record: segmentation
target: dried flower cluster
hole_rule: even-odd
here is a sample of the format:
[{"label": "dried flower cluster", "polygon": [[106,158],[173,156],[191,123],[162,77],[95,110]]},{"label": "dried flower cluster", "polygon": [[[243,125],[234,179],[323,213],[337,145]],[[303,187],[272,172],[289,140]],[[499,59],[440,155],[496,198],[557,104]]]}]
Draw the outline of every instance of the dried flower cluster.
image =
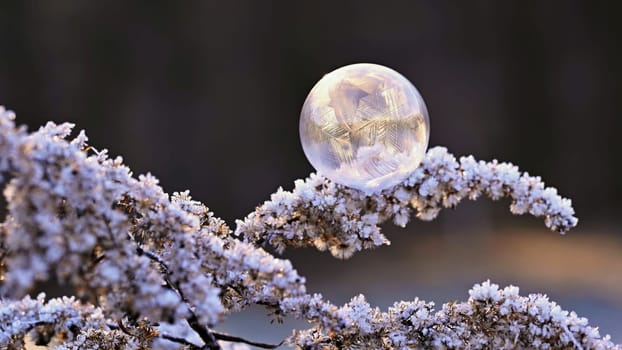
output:
[{"label": "dried flower cluster", "polygon": [[453,349],[621,349],[610,341],[608,336],[601,338],[597,328],[590,327],[586,318],[580,318],[573,312],[564,311],[554,302],[549,301],[545,295],[533,294],[526,297],[519,296],[519,287],[510,286],[500,290],[498,285],[487,282],[475,285],[469,292],[470,296],[468,301],[461,303],[454,302],[443,305],[439,311],[434,311],[434,303],[429,303],[416,299],[411,302],[396,302],[386,313],[370,306],[361,294],[342,307],[335,307],[321,301],[317,296],[305,299],[305,313],[317,318],[317,326],[311,329],[295,333],[293,339],[300,348],[317,348],[319,343],[326,349],[357,348],[380,349],[428,349],[432,348]]},{"label": "dried flower cluster", "polygon": [[495,200],[505,197],[512,198],[511,211],[515,214],[530,214],[537,217],[544,217],[546,226],[551,229],[563,233],[576,225],[577,221],[570,200],[559,196],[555,188],[546,188],[540,178],[521,173],[516,166],[506,163],[476,161],[472,156],[462,157],[459,161],[443,147],[436,147],[429,150],[420,167],[402,184],[372,195],[336,184],[319,175],[313,174],[304,181],[298,179],[292,192],[280,189],[267,201],[243,221],[238,221],[236,234],[243,235],[247,241],[255,243],[267,242],[281,251],[287,246],[314,246],[321,251],[328,248],[335,257],[347,258],[357,251],[390,243],[377,226],[391,217],[396,225],[405,227],[414,209],[418,218],[425,220],[435,219],[442,207],[452,208],[465,198],[474,200],[483,195]]},{"label": "dried flower cluster", "polygon": [[0,347],[20,349],[24,346],[24,335],[32,331],[36,332],[35,342],[41,344],[47,344],[52,336],[68,339],[72,339],[82,329],[101,329],[106,327],[106,322],[102,310],[89,305],[85,305],[78,302],[73,298],[67,298],[55,299],[45,302],[45,295],[41,294],[35,299],[27,297],[15,302],[4,301],[0,302],[0,340]]},{"label": "dried flower cluster", "polygon": [[[537,348],[620,349],[583,319],[565,311],[542,295],[519,296],[517,287],[501,289],[489,282],[474,286],[467,302],[446,304],[438,311],[424,301],[398,302],[385,313],[369,305],[362,295],[339,307],[305,291],[305,282],[288,260],[278,259],[259,247],[265,241],[281,250],[288,246],[316,246],[344,259],[358,250],[388,243],[377,225],[391,217],[397,225],[405,225],[413,210],[420,219],[432,220],[442,207],[452,207],[464,198],[475,199],[483,194],[493,198],[512,197],[512,212],[543,216],[548,227],[563,233],[577,223],[569,200],[563,199],[538,179],[521,173],[511,164],[476,162],[471,156],[458,161],[443,148],[430,149],[421,167],[401,185],[371,196],[337,185],[319,175],[312,175],[305,181],[297,181],[293,192],[279,191],[243,221],[239,221],[235,232],[186,192],[167,195],[149,173],[135,178],[119,157],[113,159],[87,145],[84,132],[67,141],[73,125],[50,123],[32,134],[14,124],[14,114],[0,107],[0,175],[9,212],[0,227],[0,291],[4,299],[0,304],[0,348],[23,349],[26,334],[38,344],[54,344],[59,349],[199,349],[244,348],[247,344],[265,348],[277,347],[219,333],[212,328],[228,314],[254,304],[264,305],[278,318],[287,314],[312,322],[312,329],[296,331],[285,342],[303,349],[367,348],[372,349],[447,348]],[[71,288],[76,298],[48,299],[24,296],[40,281],[55,279]]]}]

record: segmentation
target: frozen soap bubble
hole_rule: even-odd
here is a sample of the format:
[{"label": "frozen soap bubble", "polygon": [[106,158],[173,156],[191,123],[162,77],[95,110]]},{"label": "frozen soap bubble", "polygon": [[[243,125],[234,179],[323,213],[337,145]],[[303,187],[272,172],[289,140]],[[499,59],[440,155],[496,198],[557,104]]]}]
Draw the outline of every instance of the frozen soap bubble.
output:
[{"label": "frozen soap bubble", "polygon": [[429,137],[429,119],[425,103],[416,88],[404,77],[392,69],[377,64],[354,64],[342,67],[327,74],[315,85],[307,97],[302,109],[300,121],[300,137],[305,154],[317,171],[335,182],[370,193],[376,192],[395,185],[406,179],[419,165],[427,148]]}]

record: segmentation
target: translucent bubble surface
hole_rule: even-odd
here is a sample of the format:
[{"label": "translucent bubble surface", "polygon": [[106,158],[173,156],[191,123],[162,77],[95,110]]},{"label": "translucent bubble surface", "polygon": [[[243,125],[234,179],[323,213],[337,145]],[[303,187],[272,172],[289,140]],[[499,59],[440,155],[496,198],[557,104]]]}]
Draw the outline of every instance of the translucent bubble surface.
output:
[{"label": "translucent bubble surface", "polygon": [[420,163],[428,146],[429,132],[429,118],[423,99],[414,86],[404,77],[392,69],[377,64],[354,64],[342,67],[327,74],[314,86],[303,105],[300,121],[300,137],[305,154],[316,170],[335,182],[371,193],[393,186],[406,179]]}]

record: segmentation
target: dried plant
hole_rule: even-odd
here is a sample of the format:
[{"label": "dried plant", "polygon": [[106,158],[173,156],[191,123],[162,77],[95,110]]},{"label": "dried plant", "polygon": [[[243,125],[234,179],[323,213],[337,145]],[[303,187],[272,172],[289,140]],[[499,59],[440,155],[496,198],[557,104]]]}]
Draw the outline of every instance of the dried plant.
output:
[{"label": "dried plant", "polygon": [[[251,347],[274,348],[281,344],[263,344],[214,331],[214,327],[228,315],[255,303],[266,307],[277,317],[292,316],[310,321],[312,328],[295,331],[283,343],[302,349],[419,349],[436,348],[459,349],[621,349],[575,313],[565,311],[542,295],[519,296],[517,286],[502,289],[489,281],[473,286],[466,301],[448,303],[435,310],[434,304],[418,300],[397,302],[385,312],[371,306],[361,294],[342,306],[333,305],[319,295],[306,293],[304,280],[287,260],[278,258],[261,248],[265,243],[281,251],[289,247],[312,246],[341,258],[349,258],[354,252],[390,243],[377,226],[388,219],[403,227],[412,215],[427,221],[435,218],[442,207],[454,207],[463,199],[511,197],[511,212],[543,217],[548,228],[562,233],[578,224],[569,200],[561,198],[554,188],[546,188],[539,177],[532,177],[508,163],[480,162],[469,156],[457,160],[444,147],[430,149],[421,165],[404,183],[371,196],[333,183],[319,174],[296,182],[293,192],[279,190],[232,230],[186,192],[166,195],[151,174],[135,177],[119,158],[110,159],[105,150],[98,151],[89,146],[84,131],[68,141],[73,125],[49,123],[34,133],[15,126],[13,113],[0,107],[0,175],[9,212],[0,227],[0,268],[2,300],[0,304],[0,348],[23,349],[27,337],[42,345],[52,344],[59,349],[210,349]],[[32,300],[28,295],[37,282],[53,279],[73,290],[74,297],[46,300],[43,294]]]}]

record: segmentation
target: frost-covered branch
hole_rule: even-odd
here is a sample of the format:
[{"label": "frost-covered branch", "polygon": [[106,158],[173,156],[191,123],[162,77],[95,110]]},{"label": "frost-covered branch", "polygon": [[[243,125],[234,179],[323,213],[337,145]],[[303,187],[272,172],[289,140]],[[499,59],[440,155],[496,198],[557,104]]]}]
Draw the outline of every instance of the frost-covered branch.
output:
[{"label": "frost-covered branch", "polygon": [[296,180],[293,192],[285,191],[281,188],[244,220],[237,222],[236,234],[243,236],[247,241],[257,243],[267,242],[282,252],[288,246],[313,246],[322,251],[328,249],[336,257],[347,258],[357,251],[391,243],[380,231],[379,224],[392,218],[394,223],[402,227],[407,224],[412,213],[422,220],[433,220],[442,208],[452,208],[466,198],[474,200],[484,195],[494,200],[507,197],[512,199],[510,210],[515,214],[530,214],[537,217],[544,217],[546,226],[552,230],[564,233],[578,223],[570,200],[560,197],[555,188],[546,188],[540,178],[519,172],[518,167],[508,163],[476,161],[472,156],[462,157],[459,161],[443,147],[436,147],[429,150],[419,168],[402,184],[373,195],[367,195],[361,191],[336,184],[321,175],[313,174],[305,180]]},{"label": "frost-covered branch", "polygon": [[487,282],[475,285],[469,292],[470,298],[465,302],[452,302],[445,304],[438,311],[434,309],[434,303],[427,303],[418,299],[411,302],[397,302],[385,312],[370,306],[361,294],[342,307],[336,307],[321,300],[319,296],[307,297],[303,300],[292,300],[294,309],[303,306],[305,314],[315,320],[317,326],[304,331],[294,332],[290,341],[301,349],[331,349],[354,348],[379,349],[609,349],[622,349],[611,342],[609,336],[600,337],[598,328],[589,326],[586,318],[578,317],[575,313],[562,310],[560,306],[543,295],[535,293],[525,297],[519,295],[519,288],[512,285],[500,290],[498,285]]},{"label": "frost-covered branch", "polygon": [[[265,241],[277,247],[313,245],[343,258],[358,250],[388,243],[377,225],[391,218],[399,225],[406,225],[412,210],[422,219],[434,219],[441,207],[451,207],[464,198],[474,199],[483,194],[492,198],[511,197],[513,212],[543,216],[548,227],[563,232],[577,224],[570,202],[544,186],[540,179],[521,174],[511,164],[476,162],[471,156],[458,161],[443,148],[431,149],[421,167],[404,184],[371,196],[333,184],[318,174],[297,183],[292,193],[280,190],[237,227],[235,236],[226,224],[186,192],[167,195],[149,173],[135,178],[120,158],[110,159],[105,150],[97,151],[87,145],[84,132],[67,141],[72,125],[50,123],[32,134],[14,125],[14,115],[0,107],[0,174],[9,211],[0,228],[0,294],[8,298],[0,303],[0,347],[21,349],[26,333],[44,344],[52,336],[59,341],[59,349],[233,349],[248,344],[272,346],[214,332],[214,327],[227,315],[256,303],[269,309],[277,318],[288,315],[309,321],[313,328],[295,332],[286,342],[304,349],[335,349],[348,348],[393,349],[441,347],[478,349],[491,348],[539,348],[620,349],[580,317],[562,310],[542,295],[519,296],[517,287],[501,289],[488,282],[474,287],[468,302],[452,302],[435,311],[432,304],[420,301],[398,302],[385,313],[369,305],[361,295],[340,307],[305,291],[305,281],[287,260],[276,258],[257,245]],[[54,278],[70,287],[82,303],[70,299],[21,299],[37,282]]]},{"label": "frost-covered branch", "polygon": [[37,344],[46,345],[54,338],[69,340],[75,339],[82,329],[107,329],[106,321],[101,309],[80,303],[73,298],[66,297],[45,301],[45,295],[41,294],[35,299],[28,297],[16,301],[0,300],[0,349],[22,349],[24,344],[24,337],[28,334]]},{"label": "frost-covered branch", "polygon": [[[65,140],[71,131],[71,124],[56,125],[52,123],[29,135],[24,128],[15,128],[13,114],[0,108],[0,172],[8,182],[4,192],[8,205],[8,215],[0,227],[2,279],[2,294],[11,297],[21,297],[38,281],[53,277],[74,287],[76,296],[100,305],[114,320],[126,317],[137,320],[144,317],[154,322],[177,322],[185,319],[198,322],[207,329],[217,323],[228,310],[236,310],[253,303],[276,304],[284,297],[304,295],[304,281],[292,267],[290,261],[278,259],[260,249],[232,238],[229,229],[221,220],[214,217],[205,206],[191,199],[187,192],[175,194],[171,197],[164,193],[153,176],[147,175],[135,179],[119,158],[109,159],[105,151],[89,153],[86,135],[82,132],[71,142]],[[150,250],[166,261],[166,269],[141,252]],[[167,287],[168,280],[175,288]]]}]

